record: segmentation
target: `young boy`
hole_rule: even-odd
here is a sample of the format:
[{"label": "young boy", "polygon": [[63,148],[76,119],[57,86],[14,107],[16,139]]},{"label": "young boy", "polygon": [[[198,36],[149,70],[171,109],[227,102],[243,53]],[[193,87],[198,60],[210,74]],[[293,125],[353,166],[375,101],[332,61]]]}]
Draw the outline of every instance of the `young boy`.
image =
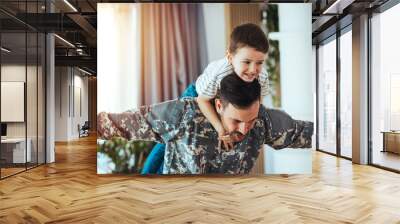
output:
[{"label": "young boy", "polygon": [[211,123],[218,133],[226,149],[232,148],[230,137],[220,121],[214,108],[211,103],[211,100],[215,98],[220,82],[222,78],[234,72],[244,81],[251,82],[257,78],[261,86],[261,97],[267,96],[269,84],[267,73],[263,67],[263,64],[266,59],[269,47],[268,40],[264,32],[255,24],[248,23],[235,27],[231,34],[230,39],[229,47],[227,51],[227,56],[219,60],[210,63],[206,68],[203,74],[200,75],[196,82],[196,88],[198,95],[198,101],[201,111]]}]

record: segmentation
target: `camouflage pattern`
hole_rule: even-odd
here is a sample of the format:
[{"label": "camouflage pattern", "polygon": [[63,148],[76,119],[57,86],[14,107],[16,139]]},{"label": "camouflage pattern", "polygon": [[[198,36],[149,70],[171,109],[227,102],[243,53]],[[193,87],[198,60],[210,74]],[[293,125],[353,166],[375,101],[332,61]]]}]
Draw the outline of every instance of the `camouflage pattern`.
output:
[{"label": "camouflage pattern", "polygon": [[114,136],[120,136],[132,140],[146,140],[155,141],[166,144],[163,170],[164,174],[204,174],[208,173],[237,174],[249,173],[256,162],[263,144],[267,144],[276,149],[289,148],[310,148],[313,131],[313,122],[294,120],[287,114],[281,110],[267,109],[261,104],[258,117],[254,126],[248,133],[243,141],[235,143],[234,148],[229,151],[218,148],[218,134],[209,122],[201,112],[195,99],[189,97],[142,107],[135,111],[129,111],[122,113],[107,113],[103,112],[98,115],[98,137],[108,139]]}]

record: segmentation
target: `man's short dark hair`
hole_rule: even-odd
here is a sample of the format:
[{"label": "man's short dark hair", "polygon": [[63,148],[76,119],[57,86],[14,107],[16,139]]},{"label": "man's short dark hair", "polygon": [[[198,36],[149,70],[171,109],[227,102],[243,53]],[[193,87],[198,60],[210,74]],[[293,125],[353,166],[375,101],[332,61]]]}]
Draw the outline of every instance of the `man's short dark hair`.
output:
[{"label": "man's short dark hair", "polygon": [[247,23],[238,26],[234,28],[230,36],[230,41],[228,49],[230,53],[234,54],[238,48],[244,47],[248,46],[254,48],[258,51],[263,53],[267,53],[269,48],[268,38],[261,28],[257,25],[252,23]]},{"label": "man's short dark hair", "polygon": [[219,98],[221,101],[223,106],[226,107],[230,103],[236,108],[240,109],[244,109],[249,107],[255,102],[260,99],[261,87],[257,79],[252,82],[246,82],[241,79],[237,74],[233,73],[228,75],[221,80],[220,84],[220,88],[216,98]]}]

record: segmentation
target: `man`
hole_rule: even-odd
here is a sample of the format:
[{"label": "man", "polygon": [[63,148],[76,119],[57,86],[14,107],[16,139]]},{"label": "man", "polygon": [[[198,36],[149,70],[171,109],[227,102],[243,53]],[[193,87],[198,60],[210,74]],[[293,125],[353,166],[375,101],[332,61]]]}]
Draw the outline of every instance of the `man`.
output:
[{"label": "man", "polygon": [[161,142],[166,144],[163,172],[165,174],[194,174],[217,173],[237,174],[250,172],[256,161],[263,144],[267,144],[276,149],[291,147],[296,148],[310,148],[313,131],[313,122],[293,120],[286,112],[266,108],[260,104],[260,85],[256,79],[251,83],[242,81],[236,74],[231,74],[221,80],[220,92],[215,100],[215,107],[225,129],[233,136],[234,142],[232,150],[224,150],[219,143],[218,134],[199,109],[196,98],[183,98],[149,106],[145,106],[135,111],[130,111],[118,114],[99,113],[98,118],[98,131],[99,137],[108,139],[114,136],[120,136],[132,140],[147,140]]}]

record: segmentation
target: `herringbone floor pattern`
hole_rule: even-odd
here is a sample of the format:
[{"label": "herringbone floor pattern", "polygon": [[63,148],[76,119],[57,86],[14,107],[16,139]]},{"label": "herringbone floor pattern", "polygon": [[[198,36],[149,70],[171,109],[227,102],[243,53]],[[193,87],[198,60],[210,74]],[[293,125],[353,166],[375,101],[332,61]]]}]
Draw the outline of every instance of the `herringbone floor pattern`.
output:
[{"label": "herringbone floor pattern", "polygon": [[100,176],[96,175],[96,139],[92,137],[67,144],[57,144],[56,151],[57,163],[40,167],[0,181],[0,223],[373,223],[400,223],[400,175],[372,167],[352,165],[350,161],[340,159],[318,152],[314,154],[313,175],[216,177],[164,177]]}]

